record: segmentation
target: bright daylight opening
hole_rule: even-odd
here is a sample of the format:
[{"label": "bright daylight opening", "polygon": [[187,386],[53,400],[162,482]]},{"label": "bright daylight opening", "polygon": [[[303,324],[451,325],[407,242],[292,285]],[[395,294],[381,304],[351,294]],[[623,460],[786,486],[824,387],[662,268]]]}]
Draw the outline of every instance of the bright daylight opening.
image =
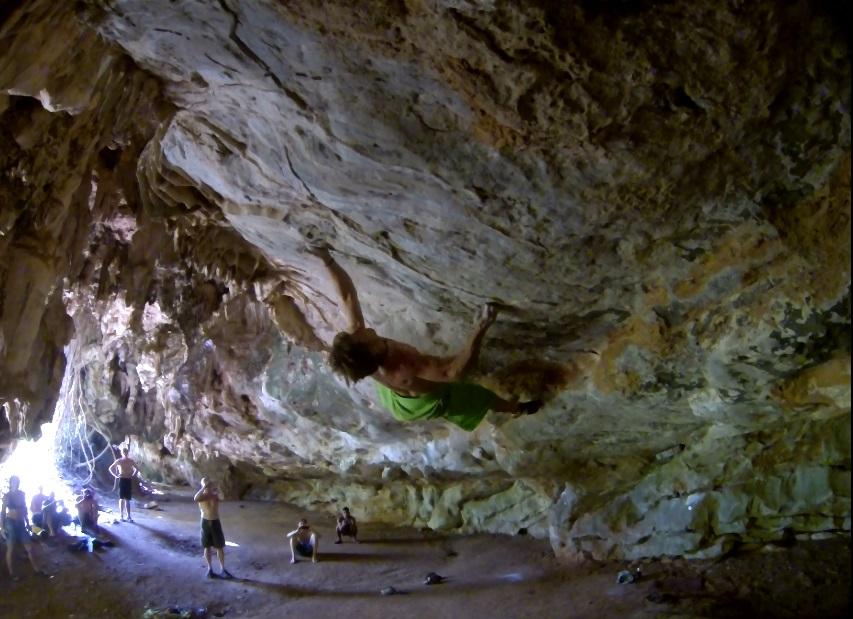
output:
[{"label": "bright daylight opening", "polygon": [[56,425],[52,423],[42,424],[42,436],[37,440],[18,440],[12,453],[0,467],[0,477],[4,493],[8,487],[8,479],[15,474],[20,480],[22,489],[29,499],[41,487],[46,495],[54,491],[56,498],[67,502],[74,497],[68,480],[63,479],[57,467],[56,442]]},{"label": "bright daylight opening", "polygon": [[[9,479],[16,475],[20,481],[20,489],[25,493],[28,510],[33,499],[39,492],[48,498],[52,494],[55,501],[54,511],[57,515],[56,526],[66,529],[69,534],[73,532],[65,526],[70,524],[74,511],[75,499],[72,482],[61,474],[58,467],[57,444],[57,423],[51,422],[42,425],[42,436],[36,440],[18,440],[8,458],[0,466],[0,495],[9,490]],[[42,521],[32,520],[34,533],[48,526]]]},{"label": "bright daylight opening", "polygon": [[[84,488],[97,486],[100,480],[96,479],[96,468],[103,468],[113,462],[117,451],[116,446],[111,444],[105,432],[90,424],[83,408],[79,382],[73,381],[73,372],[67,371],[62,385],[52,421],[41,425],[41,437],[36,440],[21,439],[16,441],[8,458],[0,466],[0,491],[7,492],[10,477],[17,476],[20,480],[20,489],[25,493],[28,504],[40,490],[46,497],[53,493],[58,505],[58,511],[67,510],[73,512],[77,496]],[[100,511],[109,510],[102,505]],[[73,356],[72,350],[66,352]]]}]

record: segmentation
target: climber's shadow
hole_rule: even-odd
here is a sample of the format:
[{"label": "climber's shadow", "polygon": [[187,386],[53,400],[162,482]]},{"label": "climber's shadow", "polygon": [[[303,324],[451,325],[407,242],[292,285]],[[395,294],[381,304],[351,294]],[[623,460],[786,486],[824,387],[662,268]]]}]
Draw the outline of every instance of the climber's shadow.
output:
[{"label": "climber's shadow", "polygon": [[[487,384],[504,397],[521,401],[540,400],[546,403],[579,379],[584,373],[584,362],[573,359],[563,364],[537,359],[529,359],[516,362],[489,375]],[[598,354],[591,351],[582,353],[584,357]]]}]

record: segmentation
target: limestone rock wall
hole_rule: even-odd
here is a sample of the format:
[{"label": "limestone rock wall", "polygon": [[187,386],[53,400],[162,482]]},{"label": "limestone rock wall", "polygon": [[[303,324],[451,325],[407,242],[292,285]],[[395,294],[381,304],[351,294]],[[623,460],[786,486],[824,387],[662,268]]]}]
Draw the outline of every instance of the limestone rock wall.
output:
[{"label": "limestone rock wall", "polygon": [[[90,0],[70,5],[36,1],[3,9],[0,36],[10,44],[0,58],[0,399],[9,423],[3,437],[34,435],[55,408],[65,420],[80,416],[112,442],[129,438],[149,477],[181,482],[216,475],[233,496],[279,499],[330,511],[345,501],[361,519],[460,531],[528,532],[548,537],[560,557],[715,556],[738,544],[850,532],[850,59],[843,21],[819,3],[390,2]],[[322,351],[342,322],[330,283],[305,246],[326,241],[358,286],[367,319],[380,332],[442,355],[462,344],[478,306],[490,300],[505,307],[485,344],[478,380],[507,397],[547,397],[543,412],[522,420],[492,413],[470,434],[438,421],[401,426],[379,407],[368,380],[350,389],[328,371]]]},{"label": "limestone rock wall", "polygon": [[[116,249],[108,243],[99,244],[102,231],[121,224],[122,207],[112,197],[122,179],[133,186],[137,152],[147,140],[160,114],[159,83],[155,78],[136,70],[131,60],[102,41],[96,32],[79,24],[64,7],[45,2],[28,4],[6,14],[2,26],[4,50],[0,59],[0,164],[4,173],[0,188],[0,383],[0,396],[8,426],[1,433],[22,436],[37,436],[39,424],[51,418],[66,364],[63,348],[75,333],[65,308],[64,294],[72,282],[91,277],[95,256],[106,257]],[[108,282],[101,276],[105,294]],[[129,169],[129,178],[118,178]]]}]

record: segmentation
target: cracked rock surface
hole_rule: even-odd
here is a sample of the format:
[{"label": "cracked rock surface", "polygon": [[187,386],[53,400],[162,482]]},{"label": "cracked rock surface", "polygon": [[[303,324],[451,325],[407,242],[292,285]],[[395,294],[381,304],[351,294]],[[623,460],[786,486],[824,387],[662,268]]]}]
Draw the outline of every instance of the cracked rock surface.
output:
[{"label": "cracked rock surface", "polygon": [[[732,2],[421,2],[369,3],[254,0],[89,0],[72,5],[36,0],[0,9],[0,290],[0,402],[7,411],[3,439],[38,435],[40,422],[83,415],[98,434],[117,442],[129,436],[147,475],[173,482],[218,476],[232,495],[279,500],[331,511],[344,502],[363,520],[462,531],[518,532],[548,538],[561,557],[716,556],[739,544],[766,543],[794,534],[824,536],[850,532],[850,59],[844,15],[820,3]],[[323,351],[344,322],[331,283],[307,245],[326,242],[359,289],[366,319],[377,331],[435,354],[450,354],[463,343],[481,304],[497,301],[504,309],[486,339],[477,380],[506,398],[546,398],[544,410],[524,420],[493,413],[471,434],[439,421],[401,426],[381,406],[369,380],[349,387],[330,372]]]}]

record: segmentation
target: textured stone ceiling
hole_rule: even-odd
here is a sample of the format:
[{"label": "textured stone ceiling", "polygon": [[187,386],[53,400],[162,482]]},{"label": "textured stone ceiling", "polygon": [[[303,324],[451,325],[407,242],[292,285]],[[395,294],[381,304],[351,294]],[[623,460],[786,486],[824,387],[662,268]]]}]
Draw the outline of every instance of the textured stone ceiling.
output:
[{"label": "textured stone ceiling", "polygon": [[[735,544],[850,530],[850,58],[844,14],[822,3],[730,2],[326,2],[117,0],[58,3],[36,0],[1,8],[0,103],[0,402],[7,408],[8,436],[33,436],[54,411],[84,417],[114,442],[130,435],[148,474],[174,481],[223,474],[232,493],[330,508],[345,500],[367,519],[448,529],[514,532],[524,526],[567,556],[714,555]],[[329,280],[306,244],[326,241],[357,284],[367,320],[382,333],[439,354],[460,346],[480,305],[491,300],[505,306],[482,354],[480,381],[508,397],[547,397],[542,413],[520,421],[493,413],[470,435],[440,421],[401,426],[379,407],[370,380],[350,389],[330,373],[320,350],[343,324]]]}]

